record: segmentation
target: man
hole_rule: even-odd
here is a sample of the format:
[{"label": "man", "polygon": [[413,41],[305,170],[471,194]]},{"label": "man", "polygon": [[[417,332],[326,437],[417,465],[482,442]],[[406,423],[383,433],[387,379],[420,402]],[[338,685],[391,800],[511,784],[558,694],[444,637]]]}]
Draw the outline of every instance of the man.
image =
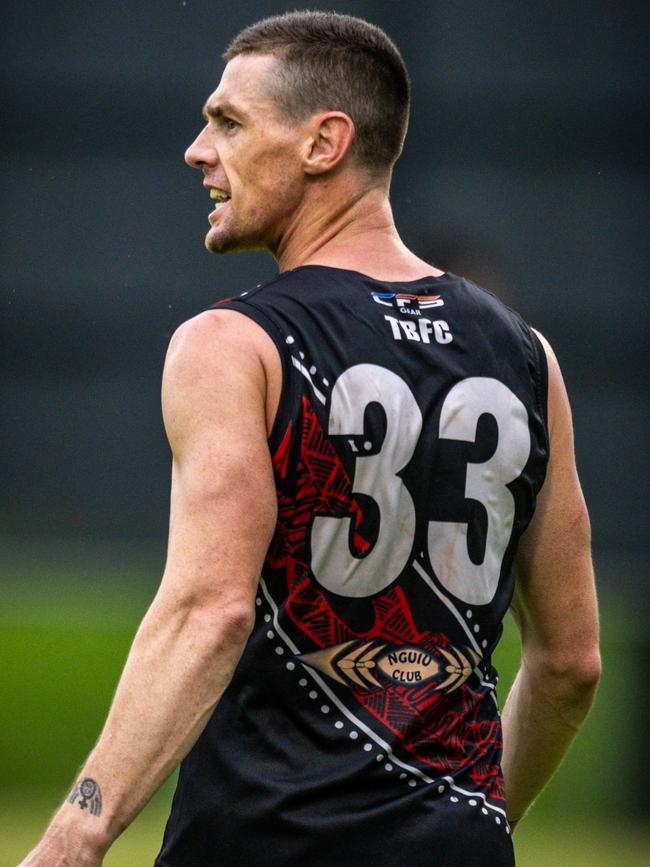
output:
[{"label": "man", "polygon": [[[357,18],[302,11],[261,21],[233,40],[221,82],[204,106],[205,126],[186,154],[215,203],[205,244],[211,252],[268,249],[279,264],[279,277],[182,325],[171,342],[163,382],[163,412],[174,459],[168,561],[158,594],[138,631],[102,735],[67,799],[25,865],[95,865],[184,756],[158,867],[206,865],[491,865],[513,864],[511,831],[560,762],[592,700],[599,669],[596,604],[589,549],[589,524],[574,465],[570,412],[558,365],[547,343],[486,291],[422,262],[403,245],[394,227],[388,197],[392,168],[401,150],[408,117],[409,83],[400,54],[383,32]],[[522,666],[505,708],[502,739],[491,659],[512,594],[522,641]]]}]

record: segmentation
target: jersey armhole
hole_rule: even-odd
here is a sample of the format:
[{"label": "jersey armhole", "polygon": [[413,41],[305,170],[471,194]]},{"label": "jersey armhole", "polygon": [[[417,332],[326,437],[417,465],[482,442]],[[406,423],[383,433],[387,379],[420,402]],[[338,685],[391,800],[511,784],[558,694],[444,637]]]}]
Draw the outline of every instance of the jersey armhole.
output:
[{"label": "jersey armhole", "polygon": [[267,315],[249,301],[244,299],[230,299],[214,304],[212,309],[231,309],[241,313],[256,322],[272,340],[280,358],[282,373],[282,378],[279,401],[272,427],[267,440],[272,453],[279,447],[292,417],[292,409],[297,398],[296,391],[295,378],[292,374],[292,366],[289,360],[285,337],[282,333],[280,327]]},{"label": "jersey armhole", "polygon": [[544,424],[544,428],[546,440],[547,454],[550,448],[550,440],[548,422],[548,364],[545,350],[538,336],[532,328],[527,326],[532,338],[532,345],[536,356],[535,373],[535,388],[537,407]]}]

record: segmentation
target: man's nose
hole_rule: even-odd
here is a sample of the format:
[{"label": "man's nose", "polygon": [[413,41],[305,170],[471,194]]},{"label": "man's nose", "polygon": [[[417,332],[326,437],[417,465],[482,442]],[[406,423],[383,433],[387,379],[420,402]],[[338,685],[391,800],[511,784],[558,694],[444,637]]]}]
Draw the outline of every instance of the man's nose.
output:
[{"label": "man's nose", "polygon": [[214,146],[209,140],[207,133],[207,128],[202,130],[194,141],[187,149],[184,156],[185,162],[191,167],[200,169],[205,166],[212,166],[217,162],[218,158],[216,150]]}]

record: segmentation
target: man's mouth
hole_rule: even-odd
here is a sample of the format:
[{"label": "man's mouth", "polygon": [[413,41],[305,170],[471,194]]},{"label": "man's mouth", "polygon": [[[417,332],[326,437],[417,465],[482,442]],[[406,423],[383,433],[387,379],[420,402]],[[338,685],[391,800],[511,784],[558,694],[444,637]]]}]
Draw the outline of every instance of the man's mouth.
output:
[{"label": "man's mouth", "polygon": [[218,188],[210,188],[210,198],[215,201],[215,207],[219,208],[218,207],[226,202],[230,200],[231,196],[228,192],[222,189]]}]

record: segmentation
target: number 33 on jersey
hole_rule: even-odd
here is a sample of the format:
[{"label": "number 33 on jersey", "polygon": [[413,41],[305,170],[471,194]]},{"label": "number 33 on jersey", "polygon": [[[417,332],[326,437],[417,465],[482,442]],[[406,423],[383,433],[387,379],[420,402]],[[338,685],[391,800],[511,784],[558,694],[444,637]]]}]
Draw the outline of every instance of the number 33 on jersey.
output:
[{"label": "number 33 on jersey", "polygon": [[[414,396],[405,381],[385,367],[361,363],[348,369],[337,379],[332,390],[328,430],[329,436],[363,436],[365,411],[372,402],[382,406],[386,420],[385,436],[379,450],[370,455],[356,454],[352,491],[372,498],[379,512],[377,537],[370,552],[362,560],[350,551],[350,517],[315,517],[311,530],[312,571],[321,585],[332,592],[351,597],[371,596],[397,580],[412,554],[417,520],[427,519],[418,514],[413,499],[399,473],[411,461],[422,435],[422,415]],[[452,386],[443,403],[437,435],[443,439],[475,442],[479,417],[488,412],[497,424],[497,446],[491,457],[479,463],[467,463],[464,495],[481,503],[487,516],[487,530],[482,560],[474,564],[468,552],[466,523],[454,521],[427,521],[428,554],[438,580],[454,596],[469,604],[486,605],[492,600],[499,580],[504,555],[512,534],[515,503],[507,484],[519,477],[531,453],[527,409],[506,385],[490,377],[469,377]]]}]

